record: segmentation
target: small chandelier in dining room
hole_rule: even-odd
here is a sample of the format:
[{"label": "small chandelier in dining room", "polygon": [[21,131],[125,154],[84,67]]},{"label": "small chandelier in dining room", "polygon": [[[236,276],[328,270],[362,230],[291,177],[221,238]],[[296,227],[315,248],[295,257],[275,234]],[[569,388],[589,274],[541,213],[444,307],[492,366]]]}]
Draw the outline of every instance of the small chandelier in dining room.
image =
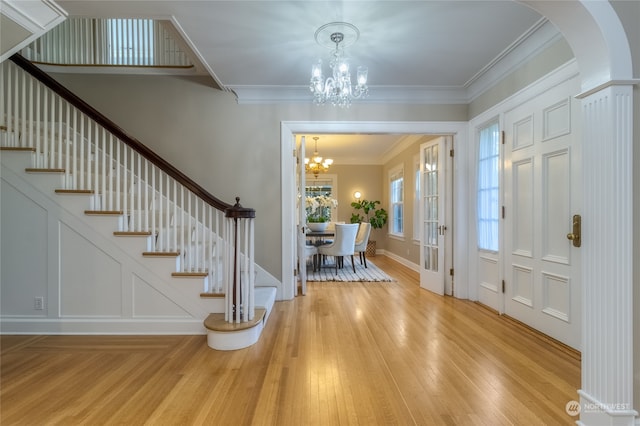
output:
[{"label": "small chandelier in dining room", "polygon": [[344,51],[345,47],[352,45],[359,39],[360,34],[358,29],[354,25],[344,22],[333,22],[322,26],[315,32],[315,40],[321,46],[334,49],[329,64],[333,75],[325,80],[322,69],[322,59],[312,66],[310,89],[314,97],[314,103],[320,105],[330,102],[333,106],[349,107],[353,99],[358,99],[366,97],[368,93],[367,78],[369,69],[361,66],[357,67],[356,85],[352,86],[349,60]]},{"label": "small chandelier in dining room", "polygon": [[333,159],[323,159],[319,154],[317,148],[317,142],[320,137],[313,137],[315,144],[315,149],[313,157],[309,158],[305,158],[305,171],[308,173],[312,173],[317,179],[319,173],[328,171],[333,162]]}]

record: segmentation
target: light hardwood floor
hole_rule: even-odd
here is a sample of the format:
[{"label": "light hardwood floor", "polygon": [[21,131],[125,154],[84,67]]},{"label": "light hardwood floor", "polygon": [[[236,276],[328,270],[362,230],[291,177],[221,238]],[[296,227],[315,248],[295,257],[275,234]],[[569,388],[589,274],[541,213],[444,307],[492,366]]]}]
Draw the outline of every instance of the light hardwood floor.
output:
[{"label": "light hardwood floor", "polygon": [[538,425],[571,425],[577,419],[564,412],[567,402],[578,399],[580,356],[475,303],[432,294],[419,288],[417,274],[385,257],[379,255],[371,260],[399,281],[390,283],[309,283],[307,294],[290,301],[277,302],[260,341],[250,348],[222,353],[208,348],[204,336],[2,336],[0,367],[0,425],[145,425]]}]

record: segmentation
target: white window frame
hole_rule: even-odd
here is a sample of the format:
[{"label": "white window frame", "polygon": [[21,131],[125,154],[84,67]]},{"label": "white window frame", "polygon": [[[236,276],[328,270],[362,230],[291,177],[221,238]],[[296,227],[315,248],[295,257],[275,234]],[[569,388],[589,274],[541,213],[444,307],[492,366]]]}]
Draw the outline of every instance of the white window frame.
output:
[{"label": "white window frame", "polygon": [[[316,178],[313,174],[306,174],[305,177],[305,198],[307,194],[306,188],[316,186],[312,183],[322,182],[326,182],[328,186],[331,186],[331,197],[338,201],[338,174],[323,174]],[[330,208],[330,221],[337,221],[338,215],[338,206]]]},{"label": "white window frame", "polygon": [[[500,238],[499,232],[500,212],[500,144],[501,134],[499,121],[497,119],[486,123],[477,129],[478,150],[476,159],[477,163],[476,206],[476,222],[477,246],[479,250],[494,253],[499,252]],[[488,179],[482,176],[483,171],[493,169],[496,173]],[[494,149],[489,153],[483,146],[483,142],[495,144]],[[483,132],[494,132],[484,139]],[[493,230],[492,234],[496,234],[487,239],[487,232]],[[490,206],[485,205],[490,201]],[[491,130],[492,126],[496,128]]]},{"label": "white window frame", "polygon": [[[388,178],[389,186],[389,235],[401,238],[405,237],[404,236],[404,187],[405,189],[404,180],[404,165],[399,165],[389,170]],[[394,200],[394,189],[393,191],[394,182],[400,179],[402,180],[402,188],[400,194],[400,200],[398,201]],[[397,231],[394,226],[396,222],[395,211],[394,206],[401,205],[402,215],[400,218],[400,225],[401,229]]]}]

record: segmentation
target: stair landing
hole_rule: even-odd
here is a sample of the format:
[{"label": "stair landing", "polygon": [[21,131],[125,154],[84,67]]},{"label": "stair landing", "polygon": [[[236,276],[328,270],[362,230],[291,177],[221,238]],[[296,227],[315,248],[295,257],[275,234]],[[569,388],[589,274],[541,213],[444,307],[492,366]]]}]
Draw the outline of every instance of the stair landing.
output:
[{"label": "stair landing", "polygon": [[225,321],[225,313],[212,313],[204,320],[204,326],[209,330],[220,332],[229,332],[245,330],[256,326],[263,321],[266,314],[266,309],[261,307],[255,307],[255,314],[253,319],[247,322],[236,323],[232,323]]},{"label": "stair landing", "polygon": [[218,350],[235,350],[245,348],[252,345],[257,342],[265,324],[273,308],[275,301],[276,291],[276,287],[255,287],[255,314],[252,321],[241,323],[230,323],[225,321],[224,317],[224,313],[212,313],[205,319],[204,323],[207,333],[207,342],[209,347]]}]

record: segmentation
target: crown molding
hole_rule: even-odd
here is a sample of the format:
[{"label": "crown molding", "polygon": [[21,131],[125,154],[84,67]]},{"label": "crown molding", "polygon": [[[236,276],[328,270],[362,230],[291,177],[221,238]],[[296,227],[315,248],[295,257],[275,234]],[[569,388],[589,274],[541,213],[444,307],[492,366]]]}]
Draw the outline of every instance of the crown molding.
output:
[{"label": "crown molding", "polygon": [[[377,103],[418,104],[464,104],[468,103],[466,91],[463,87],[434,87],[412,86],[369,86],[370,95],[366,98],[356,100],[355,102],[363,104],[369,103],[373,104]],[[311,103],[313,99],[308,86],[226,86],[235,93],[239,104],[303,103]]]},{"label": "crown molding", "polygon": [[[504,50],[482,69],[462,86],[433,87],[425,86],[369,86],[369,97],[355,101],[361,104],[371,103],[400,104],[468,104],[498,83],[510,73],[527,62],[532,57],[543,51],[562,37],[558,30],[546,19],[542,18],[525,33]],[[235,93],[238,104],[308,103],[313,101],[308,86],[271,86],[229,85],[228,89]]]},{"label": "crown molding", "polygon": [[379,164],[385,164],[390,161],[395,157],[403,152],[418,141],[424,138],[426,136],[423,134],[409,134],[403,136],[399,141],[383,154],[379,160]]}]

